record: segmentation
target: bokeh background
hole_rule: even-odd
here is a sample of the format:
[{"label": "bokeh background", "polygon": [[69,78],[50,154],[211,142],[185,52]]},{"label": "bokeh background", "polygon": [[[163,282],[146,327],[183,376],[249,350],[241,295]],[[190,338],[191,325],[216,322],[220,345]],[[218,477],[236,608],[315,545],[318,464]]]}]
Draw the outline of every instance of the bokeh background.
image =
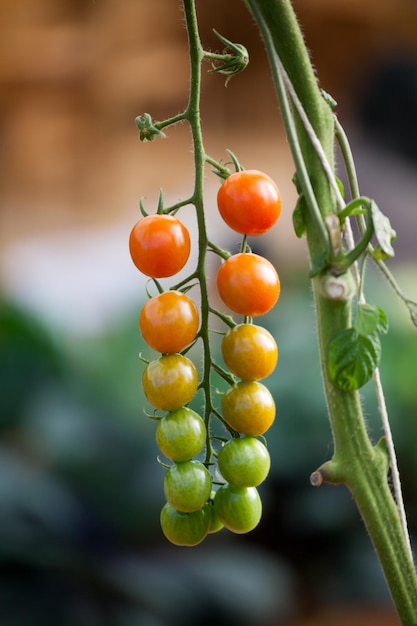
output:
[{"label": "bokeh background", "polygon": [[[349,494],[342,488],[311,489],[308,475],[332,454],[331,440],[321,388],[305,244],[292,234],[291,215],[296,196],[291,182],[293,167],[282,129],[265,55],[255,26],[239,0],[197,2],[203,43],[213,50],[222,49],[211,29],[247,46],[251,59],[248,69],[225,86],[221,75],[204,76],[202,111],[206,150],[216,159],[227,161],[227,147],[234,151],[244,166],[266,170],[279,184],[283,197],[283,215],[271,234],[253,243],[274,261],[282,281],[282,294],[276,309],[262,321],[276,336],[280,351],[280,364],[267,382],[276,399],[278,416],[267,437],[274,462],[270,477],[263,486],[264,516],[260,527],[248,536],[215,535],[193,550],[171,547],[161,536],[159,525],[163,471],[156,461],[155,424],[144,416],[138,353],[143,349],[136,320],[144,297],[144,281],[132,265],[127,250],[128,233],[139,216],[139,197],[152,212],[162,187],[168,204],[188,195],[192,185],[191,140],[185,125],[169,129],[167,139],[141,145],[133,119],[146,111],[159,120],[183,110],[188,92],[187,42],[179,2],[159,0],[0,0],[0,623],[6,626],[160,626],[226,624],[266,626],[389,626],[398,624],[377,562]],[[416,299],[417,185],[417,5],[411,0],[294,0],[322,87],[338,101],[338,113],[350,136],[357,162],[362,193],[375,198],[397,230],[396,257],[390,264],[405,289]],[[408,316],[377,272],[370,270],[368,298],[388,311],[392,331],[384,340],[382,374],[397,447],[412,536],[417,536],[417,399],[416,390],[417,336]],[[207,170],[206,205],[211,236],[222,245],[237,244],[216,215],[215,195],[219,181]],[[375,440],[382,434],[371,386],[363,391],[369,426]],[[184,208],[183,219],[194,230],[193,218]]]}]

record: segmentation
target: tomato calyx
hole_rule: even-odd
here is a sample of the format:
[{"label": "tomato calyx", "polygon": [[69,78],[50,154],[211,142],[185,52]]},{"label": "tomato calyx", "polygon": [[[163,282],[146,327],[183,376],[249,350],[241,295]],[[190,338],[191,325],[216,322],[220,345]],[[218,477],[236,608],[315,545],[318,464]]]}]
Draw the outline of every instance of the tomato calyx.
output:
[{"label": "tomato calyx", "polygon": [[135,118],[135,122],[139,132],[139,137],[142,142],[152,141],[158,136],[164,139],[167,137],[160,129],[157,122],[154,123],[150,114],[149,113],[145,113]]},{"label": "tomato calyx", "polygon": [[249,56],[246,47],[241,44],[235,43],[232,42],[213,29],[214,33],[217,37],[226,47],[225,51],[221,54],[206,52],[205,51],[204,56],[212,61],[212,68],[209,73],[220,73],[226,76],[225,86],[226,86],[233,76],[246,68],[249,62]]}]

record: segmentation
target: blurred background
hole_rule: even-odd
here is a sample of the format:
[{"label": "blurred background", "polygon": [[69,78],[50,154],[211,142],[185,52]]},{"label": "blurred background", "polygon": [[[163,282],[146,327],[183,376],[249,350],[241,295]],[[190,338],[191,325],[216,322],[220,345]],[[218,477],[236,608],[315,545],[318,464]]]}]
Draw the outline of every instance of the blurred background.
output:
[{"label": "blurred background", "polygon": [[[276,337],[281,355],[277,369],[267,382],[277,402],[277,420],[267,436],[274,466],[261,492],[265,508],[261,525],[248,536],[214,535],[193,550],[172,547],[161,536],[158,514],[163,503],[163,470],[156,461],[155,424],[144,416],[138,353],[144,350],[136,324],[145,295],[144,281],[130,261],[127,246],[129,231],[139,217],[139,197],[151,213],[163,188],[167,205],[189,195],[193,184],[191,142],[186,126],[169,128],[167,139],[141,145],[133,119],[147,111],[158,121],[184,110],[188,91],[187,41],[179,2],[161,0],[0,0],[0,623],[5,626],[183,626],[216,624],[266,626],[389,626],[398,624],[377,562],[349,494],[342,488],[311,489],[308,475],[332,454],[332,445],[321,388],[305,244],[292,234],[291,217],[296,195],[291,182],[294,169],[284,137],[264,51],[256,28],[240,0],[197,2],[203,43],[208,49],[222,50],[211,29],[247,46],[251,60],[247,70],[225,86],[221,75],[204,76],[202,110],[206,150],[215,159],[226,161],[229,147],[245,167],[264,170],[276,180],[283,194],[283,214],[273,232],[252,244],[272,259],[282,280],[282,295],[274,312],[261,320]],[[416,298],[417,184],[417,4],[411,0],[314,0],[294,1],[322,87],[336,98],[339,117],[349,133],[356,158],[362,194],[374,197],[397,231],[396,258],[389,264],[411,296]],[[383,341],[382,376],[396,442],[412,536],[417,537],[417,460],[416,329],[379,274],[370,268],[367,298],[387,311],[392,330]],[[207,170],[206,207],[211,238],[221,245],[237,244],[219,220],[215,202],[218,180]],[[373,389],[366,387],[363,393],[369,427],[375,440],[381,436]],[[181,216],[193,232],[194,218],[184,208]]]}]

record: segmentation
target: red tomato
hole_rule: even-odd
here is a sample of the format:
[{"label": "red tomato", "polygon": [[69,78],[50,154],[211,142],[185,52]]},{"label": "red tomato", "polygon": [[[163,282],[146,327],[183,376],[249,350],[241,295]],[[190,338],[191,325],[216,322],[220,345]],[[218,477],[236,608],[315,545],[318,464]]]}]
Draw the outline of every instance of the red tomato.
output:
[{"label": "red tomato", "polygon": [[230,257],[220,266],[217,276],[217,285],[219,294],[224,303],[234,312],[247,316],[257,316],[267,313],[277,302],[280,292],[280,283],[278,275],[272,264],[265,258],[252,253],[239,253]]},{"label": "red tomato", "polygon": [[198,331],[199,317],[198,310],[194,302],[186,295],[177,291],[167,291],[148,300],[142,308],[139,318],[139,326],[145,342],[155,350],[164,354],[169,354],[180,352],[194,340]]},{"label": "red tomato", "polygon": [[241,234],[254,235],[260,235],[268,231],[276,222],[281,212],[281,196],[278,188],[274,181],[266,174],[256,170],[244,170],[232,174],[227,178],[219,189],[217,197],[218,208],[222,217],[229,227]]},{"label": "red tomato", "polygon": [[134,226],[130,234],[129,243],[130,254],[134,264],[143,274],[155,278],[160,278],[174,275],[183,268],[189,257],[191,244],[189,232],[183,224],[174,216],[162,214],[156,214],[144,217]]}]

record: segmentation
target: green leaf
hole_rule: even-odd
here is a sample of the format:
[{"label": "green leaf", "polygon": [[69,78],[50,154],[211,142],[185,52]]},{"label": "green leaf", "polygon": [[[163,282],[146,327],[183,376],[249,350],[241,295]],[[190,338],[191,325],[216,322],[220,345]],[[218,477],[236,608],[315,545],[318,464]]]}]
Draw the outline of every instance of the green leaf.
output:
[{"label": "green leaf", "polygon": [[384,311],[379,306],[368,304],[359,304],[357,316],[355,323],[355,329],[359,335],[368,336],[375,332],[379,332],[385,334],[388,332],[388,320]]},{"label": "green leaf", "polygon": [[383,309],[379,307],[375,307],[378,309],[379,317],[379,321],[377,329],[379,333],[383,334],[387,334],[389,329],[389,324],[388,319]]},{"label": "green leaf", "polygon": [[376,246],[373,256],[375,259],[390,258],[395,255],[392,243],[396,237],[396,232],[392,227],[389,220],[380,210],[376,203],[372,200],[370,209],[374,228],[375,236],[378,242],[378,246]]},{"label": "green leaf", "polygon": [[381,346],[378,334],[374,333],[369,336],[360,335],[354,328],[350,328],[341,331],[335,334],[329,345],[328,360],[328,370],[331,381],[340,389],[344,391],[352,391],[361,387],[371,378],[374,370],[379,365],[381,354]]},{"label": "green leaf", "polygon": [[305,212],[305,202],[304,197],[302,194],[298,197],[296,205],[294,209],[292,218],[293,220],[293,226],[297,237],[300,238],[306,233]]}]

